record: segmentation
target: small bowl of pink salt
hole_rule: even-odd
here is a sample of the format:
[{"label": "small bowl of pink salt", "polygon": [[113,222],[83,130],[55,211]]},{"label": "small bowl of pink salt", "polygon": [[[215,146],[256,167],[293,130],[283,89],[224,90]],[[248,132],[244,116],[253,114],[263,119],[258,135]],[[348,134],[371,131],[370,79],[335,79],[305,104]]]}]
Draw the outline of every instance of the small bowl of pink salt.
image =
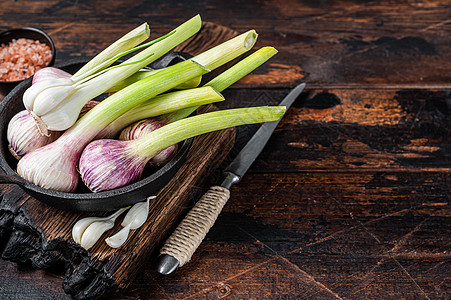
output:
[{"label": "small bowl of pink salt", "polygon": [[25,28],[13,29],[6,31],[0,33],[0,99],[8,94],[17,84],[34,75],[35,72],[42,68],[53,65],[55,58],[55,47],[53,41],[46,33],[39,29],[28,27]]}]

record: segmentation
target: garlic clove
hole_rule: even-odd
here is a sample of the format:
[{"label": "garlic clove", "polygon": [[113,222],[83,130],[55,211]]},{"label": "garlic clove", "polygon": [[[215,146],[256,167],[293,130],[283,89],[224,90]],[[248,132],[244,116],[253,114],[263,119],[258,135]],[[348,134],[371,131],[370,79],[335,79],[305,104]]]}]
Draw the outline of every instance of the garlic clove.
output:
[{"label": "garlic clove", "polygon": [[148,217],[150,200],[156,198],[155,196],[149,196],[145,202],[140,202],[134,205],[127,213],[123,220],[121,226],[125,227],[129,225],[131,229],[136,229],[140,227],[144,224]]},{"label": "garlic clove", "polygon": [[114,235],[104,240],[109,246],[113,248],[117,248],[123,245],[127,239],[131,229],[136,229],[140,227],[144,224],[147,219],[149,208],[150,200],[156,198],[155,196],[149,196],[146,201],[137,203],[130,209],[124,218],[124,219],[121,225],[125,228],[122,229]]},{"label": "garlic clove", "polygon": [[89,217],[81,219],[75,223],[72,229],[72,237],[74,241],[78,244],[80,245],[82,236],[86,229],[94,222],[98,221],[101,218],[95,217]]},{"label": "garlic clove", "polygon": [[129,224],[123,228],[118,232],[112,236],[105,239],[105,241],[109,246],[113,248],[117,248],[123,245],[127,239],[131,228],[131,223]]},{"label": "garlic clove", "polygon": [[80,244],[83,248],[87,250],[93,246],[106,231],[114,227],[114,221],[110,220],[106,221],[96,221],[90,224],[86,229],[83,234],[81,238]]},{"label": "garlic clove", "polygon": [[80,244],[83,248],[88,249],[92,247],[102,235],[106,231],[113,228],[116,219],[125,211],[130,207],[126,207],[120,209],[114,213],[106,217],[89,217],[81,219],[74,224],[72,231],[72,237],[74,241],[78,244]]}]

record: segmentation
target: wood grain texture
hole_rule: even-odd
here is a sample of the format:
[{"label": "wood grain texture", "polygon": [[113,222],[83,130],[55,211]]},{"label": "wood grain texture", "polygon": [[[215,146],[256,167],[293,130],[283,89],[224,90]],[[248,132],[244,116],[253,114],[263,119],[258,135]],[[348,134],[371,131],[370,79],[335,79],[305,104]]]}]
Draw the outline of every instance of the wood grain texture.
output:
[{"label": "wood grain texture", "polygon": [[[0,6],[0,30],[26,25],[42,28],[50,33],[57,46],[57,63],[70,58],[92,56],[131,28],[148,20],[154,37],[167,32],[191,16],[200,13],[204,22],[204,29],[214,29],[221,37],[254,29],[260,34],[255,48],[271,45],[280,51],[267,63],[223,93],[227,100],[217,106],[223,108],[276,104],[299,82],[307,81],[307,88],[284,118],[261,155],[240,183],[232,187],[230,199],[216,223],[189,263],[171,276],[161,276],[155,271],[156,254],[149,255],[133,282],[121,293],[108,298],[118,299],[447,299],[451,297],[450,253],[451,237],[450,177],[451,45],[451,5],[447,0],[363,1],[350,0],[322,1],[293,0],[241,1],[196,0],[192,1],[83,1],[54,0],[25,2],[18,0]],[[5,298],[30,299],[68,299],[62,287],[65,275],[63,266],[53,266],[45,272],[0,259],[0,295]],[[16,207],[31,200],[20,194],[9,193],[0,203],[2,229],[14,226]],[[256,126],[237,127],[236,142],[225,162],[229,161],[256,130]],[[206,178],[210,185],[219,183],[223,164]],[[187,42],[179,48],[194,52],[198,50],[196,42]],[[191,191],[193,199],[201,195],[205,188],[195,185]],[[200,42],[208,30],[192,39]],[[9,231],[2,230],[0,235],[9,236]]]},{"label": "wood grain texture", "polygon": [[[200,0],[188,3],[173,1],[134,1],[116,0],[109,3],[102,1],[74,1],[53,0],[49,1],[33,1],[26,6],[20,1],[10,1],[0,8],[0,30],[24,25],[22,20],[27,20],[27,26],[35,26],[46,30],[55,41],[58,50],[57,62],[70,58],[93,55],[133,27],[146,21],[150,24],[153,36],[167,32],[189,17],[199,13],[204,20],[230,28],[238,32],[256,29],[260,36],[256,47],[270,45],[275,47],[281,52],[256,73],[266,78],[265,85],[282,87],[293,86],[307,76],[310,83],[333,84],[412,84],[416,83],[447,84],[451,81],[449,39],[451,28],[449,24],[449,3],[445,0],[423,1],[333,1],[319,2],[291,0],[282,2],[272,1],[214,1]],[[251,76],[244,82],[256,84],[256,77]]]},{"label": "wood grain texture", "polygon": [[[259,160],[252,166],[252,170],[263,172],[301,172],[316,171],[333,172],[380,170],[421,172],[436,171],[451,172],[451,158],[449,154],[451,140],[449,129],[451,124],[448,92],[443,90],[418,90],[406,89],[372,90],[356,89],[310,89],[299,98],[289,110],[277,129]],[[239,103],[233,100],[241,98],[240,103],[248,106],[266,104],[274,104],[286,94],[287,90],[276,90],[256,89],[252,90],[230,90],[223,93],[231,100],[223,104],[230,108]]]}]

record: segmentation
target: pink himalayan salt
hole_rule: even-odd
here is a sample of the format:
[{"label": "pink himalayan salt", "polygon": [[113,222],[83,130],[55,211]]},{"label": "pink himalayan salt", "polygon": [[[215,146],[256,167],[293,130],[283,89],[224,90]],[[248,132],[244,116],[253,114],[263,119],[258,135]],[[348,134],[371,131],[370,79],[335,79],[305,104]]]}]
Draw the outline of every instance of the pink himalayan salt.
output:
[{"label": "pink himalayan salt", "polygon": [[52,57],[50,56],[52,55],[50,47],[36,40],[36,41],[29,39],[22,38],[18,39],[13,39],[8,45],[2,44],[0,48],[0,81],[16,81],[25,79],[33,75],[38,70],[48,65]]}]

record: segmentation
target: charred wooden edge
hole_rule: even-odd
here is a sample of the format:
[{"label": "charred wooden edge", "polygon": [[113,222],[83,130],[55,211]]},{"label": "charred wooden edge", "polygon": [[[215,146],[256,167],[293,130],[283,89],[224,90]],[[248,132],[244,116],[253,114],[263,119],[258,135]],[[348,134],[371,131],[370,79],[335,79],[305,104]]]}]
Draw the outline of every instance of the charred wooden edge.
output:
[{"label": "charred wooden edge", "polygon": [[66,293],[71,295],[76,299],[86,299],[94,297],[99,297],[118,288],[114,281],[114,279],[112,275],[105,271],[104,266],[106,262],[104,261],[99,264],[95,264],[89,255],[83,254],[84,250],[77,246],[73,247],[79,249],[72,251],[72,258],[71,263],[67,264],[66,273],[63,280],[63,288]]},{"label": "charred wooden edge", "polygon": [[114,281],[111,275],[103,268],[106,262],[94,263],[92,257],[89,252],[72,242],[60,240],[55,240],[47,241],[43,231],[37,228],[30,223],[30,219],[22,208],[18,208],[14,205],[17,201],[18,195],[23,194],[18,187],[9,193],[1,195],[0,202],[0,240],[5,241],[3,250],[1,249],[2,258],[16,263],[20,265],[29,266],[38,269],[47,269],[56,267],[65,272],[63,283],[63,288],[66,293],[71,295],[75,299],[83,299],[100,296],[107,291],[116,290],[117,286]]}]

